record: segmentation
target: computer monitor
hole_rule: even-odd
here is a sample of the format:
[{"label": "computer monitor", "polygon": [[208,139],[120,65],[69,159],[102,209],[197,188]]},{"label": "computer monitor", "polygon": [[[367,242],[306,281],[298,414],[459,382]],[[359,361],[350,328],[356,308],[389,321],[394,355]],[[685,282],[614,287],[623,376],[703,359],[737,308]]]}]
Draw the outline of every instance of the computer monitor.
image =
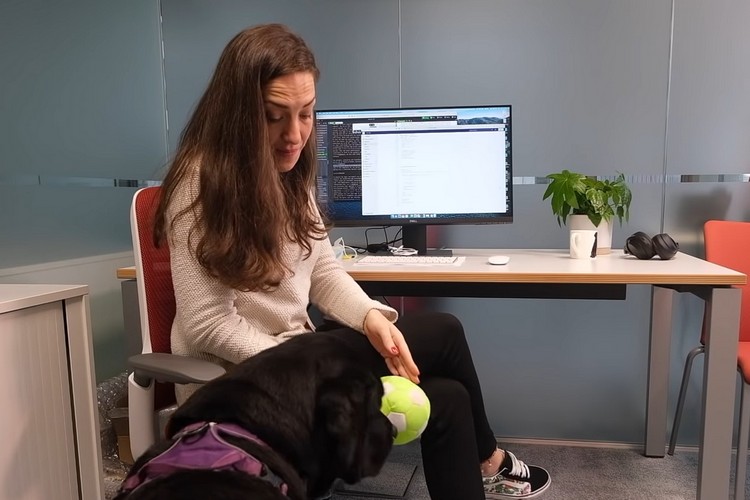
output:
[{"label": "computer monitor", "polygon": [[427,251],[426,230],[427,225],[511,223],[513,219],[512,184],[511,105],[487,105],[416,108],[316,110],[316,132],[318,163],[318,201],[333,224],[342,227],[365,226],[402,225],[403,246],[417,249],[419,254],[438,253]]}]

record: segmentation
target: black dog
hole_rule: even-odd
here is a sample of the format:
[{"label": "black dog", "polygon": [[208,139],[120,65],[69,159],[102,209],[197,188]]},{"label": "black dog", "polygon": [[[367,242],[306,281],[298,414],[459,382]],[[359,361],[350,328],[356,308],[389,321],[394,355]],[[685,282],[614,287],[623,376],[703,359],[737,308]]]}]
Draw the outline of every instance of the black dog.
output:
[{"label": "black dog", "polygon": [[[295,500],[315,498],[329,491],[336,478],[353,483],[379,472],[392,447],[395,428],[380,411],[383,389],[380,380],[360,364],[346,345],[334,335],[320,332],[302,335],[263,352],[238,365],[225,375],[198,389],[174,414],[167,425],[167,441],[153,445],[133,466],[115,500],[185,499],[272,500],[288,498]],[[211,449],[218,450],[219,462],[235,461],[237,465],[223,468],[205,464]],[[206,442],[208,446],[196,451],[183,443]]]}]

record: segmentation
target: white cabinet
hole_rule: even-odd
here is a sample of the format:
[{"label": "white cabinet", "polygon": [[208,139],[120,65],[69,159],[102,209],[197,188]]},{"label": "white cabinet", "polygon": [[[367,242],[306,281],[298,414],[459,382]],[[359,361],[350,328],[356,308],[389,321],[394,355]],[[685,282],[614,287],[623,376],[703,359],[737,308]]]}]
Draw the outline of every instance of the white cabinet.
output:
[{"label": "white cabinet", "polygon": [[99,500],[103,498],[102,463],[89,312],[88,287],[79,285],[36,285],[0,284],[0,431],[0,500],[66,500],[70,499]]}]

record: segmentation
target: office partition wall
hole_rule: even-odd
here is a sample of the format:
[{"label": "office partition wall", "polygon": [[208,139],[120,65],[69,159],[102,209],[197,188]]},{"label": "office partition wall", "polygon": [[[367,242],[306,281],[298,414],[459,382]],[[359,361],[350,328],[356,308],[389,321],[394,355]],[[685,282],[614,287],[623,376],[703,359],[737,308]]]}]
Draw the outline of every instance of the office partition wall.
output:
[{"label": "office partition wall", "polygon": [[[433,228],[431,237],[440,244],[462,247],[565,247],[568,231],[558,227],[547,201],[541,201],[546,173],[568,168],[607,178],[624,172],[635,195],[629,223],[616,227],[612,246],[620,248],[635,230],[670,233],[686,252],[702,256],[700,229],[707,218],[747,219],[750,215],[747,176],[750,171],[750,95],[746,91],[750,78],[750,3],[745,0],[637,0],[626,2],[593,0],[467,1],[431,0],[323,0],[315,2],[247,0],[163,0],[139,3],[140,24],[147,27],[145,39],[114,19],[100,19],[142,58],[122,69],[118,52],[104,49],[103,67],[123,79],[143,83],[142,90],[103,100],[86,82],[113,83],[106,71],[60,71],[95,98],[94,108],[111,119],[93,131],[82,99],[83,118],[66,121],[76,138],[65,141],[61,126],[44,129],[45,141],[57,140],[38,161],[6,133],[0,136],[13,153],[12,174],[49,175],[159,180],[159,165],[175,148],[182,128],[211,73],[224,44],[243,27],[265,22],[284,22],[303,35],[315,51],[322,73],[318,88],[319,108],[495,104],[513,104],[514,221],[511,225]],[[651,297],[648,287],[634,288],[623,305],[600,301],[527,301],[520,299],[438,299],[421,305],[453,312],[464,321],[484,386],[492,423],[500,436],[632,442],[641,440],[645,378],[643,331],[649,320],[640,313]],[[22,253],[25,240],[40,245],[52,237],[67,255],[129,249],[129,237],[124,221],[102,224],[104,217],[80,207],[85,204],[125,214],[133,188],[96,189],[85,187],[28,186],[4,187],[2,203],[20,207],[22,215],[0,215],[12,234],[6,266],[53,258],[54,251]],[[700,312],[691,296],[680,298],[675,319],[676,334],[681,340],[671,359],[675,396],[684,354],[699,340]],[[696,443],[697,376],[686,411],[681,442]],[[70,144],[89,155],[72,154],[91,167],[54,166]],[[362,230],[334,230],[352,243],[363,243]],[[107,143],[111,129],[122,130],[122,143]],[[45,118],[46,101],[40,100],[32,117]],[[30,199],[49,200],[41,212],[29,203]],[[18,115],[27,112],[18,99],[13,108]],[[153,61],[163,42],[164,61]],[[65,79],[50,87],[60,94]],[[68,50],[87,53],[71,41]],[[64,238],[68,226],[79,238]],[[55,211],[72,213],[72,223]],[[24,132],[24,140],[33,142],[33,134]],[[0,82],[15,82],[3,73]],[[6,132],[13,128],[2,119]]]},{"label": "office partition wall", "polygon": [[119,252],[130,247],[126,210],[133,191],[117,186],[128,185],[128,180],[153,178],[165,163],[165,116],[162,86],[158,3],[148,0],[122,2],[83,0],[61,3],[34,0],[22,2],[0,1],[0,180],[0,269]]},{"label": "office partition wall", "polygon": [[[311,5],[292,2],[220,2],[209,7],[202,3],[167,0],[163,2],[168,104],[171,116],[184,116],[216,59],[186,58],[206,47],[217,50],[232,34],[247,25],[271,21],[287,23],[305,36],[318,56],[323,74],[318,88],[320,107],[389,105],[426,106],[509,103],[514,106],[514,171],[515,219],[512,225],[434,228],[433,239],[452,247],[565,247],[568,232],[556,225],[547,202],[541,202],[545,174],[565,168],[605,177],[624,172],[634,191],[631,221],[615,228],[614,247],[622,246],[627,236],[637,230],[655,233],[668,230],[696,254],[701,250],[683,231],[698,228],[717,204],[736,205],[735,197],[728,194],[713,199],[717,186],[702,182],[692,185],[674,181],[674,175],[715,172],[738,173],[749,171],[740,151],[719,166],[675,161],[670,157],[727,158],[726,147],[745,150],[737,134],[750,129],[729,102],[747,111],[750,100],[736,91],[748,81],[748,37],[740,29],[740,19],[747,19],[747,2],[725,2],[715,9],[696,2],[651,1],[619,2],[572,0],[549,2],[465,2],[405,0],[399,2],[327,1]],[[446,299],[425,304],[454,312],[465,322],[485,387],[492,422],[501,435],[636,442],[642,431],[644,380],[643,352],[647,347],[643,337],[632,334],[648,328],[648,318],[638,313],[651,296],[648,287],[637,288],[628,295],[626,307],[594,300],[547,303],[520,300]],[[686,350],[697,338],[697,324],[689,298],[678,319]],[[711,153],[695,154],[703,134],[696,110],[707,110],[721,130],[707,131]],[[714,33],[735,47],[716,62],[713,52],[721,49],[723,42],[705,43],[706,33]],[[679,208],[690,190],[710,200],[686,211]],[[339,230],[353,244],[363,237],[355,230]],[[683,352],[674,351],[674,372],[678,374]],[[610,418],[591,422],[587,415],[605,412]],[[722,190],[743,191],[745,184],[722,185]],[[695,441],[695,430],[684,433],[684,441]],[[508,380],[521,382],[517,390],[509,389]],[[692,91],[703,99],[688,98]]]}]

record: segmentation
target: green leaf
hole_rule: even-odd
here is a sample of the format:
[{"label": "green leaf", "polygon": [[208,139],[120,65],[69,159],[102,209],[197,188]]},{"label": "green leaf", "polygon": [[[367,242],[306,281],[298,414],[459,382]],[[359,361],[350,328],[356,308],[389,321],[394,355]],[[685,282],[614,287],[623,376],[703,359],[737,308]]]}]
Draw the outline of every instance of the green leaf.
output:
[{"label": "green leaf", "polygon": [[622,225],[623,219],[628,220],[632,194],[625,181],[624,173],[619,173],[614,180],[600,180],[593,176],[589,176],[563,169],[562,171],[549,174],[545,177],[551,181],[545,190],[542,199],[550,201],[552,211],[560,225],[566,224],[568,215],[572,213],[587,215],[591,221],[597,225],[602,219],[610,220],[616,215]]}]

